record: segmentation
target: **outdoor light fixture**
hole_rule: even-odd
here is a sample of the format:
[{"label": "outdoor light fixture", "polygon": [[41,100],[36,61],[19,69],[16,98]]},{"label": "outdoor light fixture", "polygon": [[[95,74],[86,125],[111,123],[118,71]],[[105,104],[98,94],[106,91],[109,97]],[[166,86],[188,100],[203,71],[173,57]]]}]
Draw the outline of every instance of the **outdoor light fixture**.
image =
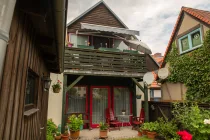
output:
[{"label": "outdoor light fixture", "polygon": [[52,81],[49,76],[43,76],[42,81],[43,79],[44,85],[43,87],[45,91],[49,91],[50,85],[51,85],[51,81]]}]

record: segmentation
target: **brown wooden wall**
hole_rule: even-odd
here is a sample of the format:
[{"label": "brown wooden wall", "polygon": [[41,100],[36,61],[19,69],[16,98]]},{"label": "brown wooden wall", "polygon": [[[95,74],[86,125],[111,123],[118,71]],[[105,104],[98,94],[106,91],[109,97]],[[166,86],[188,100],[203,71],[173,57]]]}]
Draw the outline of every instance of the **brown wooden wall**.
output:
[{"label": "brown wooden wall", "polygon": [[68,27],[68,32],[74,32],[79,29],[80,29],[81,24],[80,26],[81,21],[83,23],[87,23],[100,25],[116,27],[123,28],[125,28],[114,16],[105,6],[102,2],[101,4],[100,4],[89,12],[89,13],[84,16]]},{"label": "brown wooden wall", "polygon": [[[46,136],[45,132],[47,116],[48,95],[49,94],[43,91],[41,78],[43,75],[49,75],[49,73],[45,66],[44,62],[38,49],[36,43],[36,31],[30,21],[29,15],[27,15],[22,12],[18,11],[17,7],[16,7],[13,18],[10,33],[10,38],[8,46],[5,61],[5,65],[4,69],[2,85],[0,91],[0,140],[33,140],[42,139],[44,140]],[[37,103],[36,107],[40,110],[34,113],[27,117],[24,114],[25,93],[26,87],[27,73],[29,68],[38,75],[38,91]],[[45,128],[41,131],[42,135],[40,137],[40,128],[43,127]]]}]

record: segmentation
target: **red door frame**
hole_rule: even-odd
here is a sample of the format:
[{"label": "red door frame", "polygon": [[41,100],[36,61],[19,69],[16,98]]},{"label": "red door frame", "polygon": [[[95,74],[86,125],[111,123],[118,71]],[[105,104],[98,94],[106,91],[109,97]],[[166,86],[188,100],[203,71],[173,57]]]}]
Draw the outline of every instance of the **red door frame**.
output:
[{"label": "red door frame", "polygon": [[[113,86],[112,91],[112,96],[111,94],[112,98],[111,97],[112,101],[112,106],[111,106],[114,113],[114,88],[127,88],[130,92],[130,114],[132,115],[133,111],[132,106],[133,105],[132,102],[132,93],[129,89],[128,87],[122,86]],[[132,120],[131,117],[132,119],[132,117],[131,115],[130,119],[130,124]],[[115,115],[117,115],[116,113]]]},{"label": "red door frame", "polygon": [[106,107],[110,108],[111,107],[111,103],[110,98],[111,100],[111,95],[110,90],[111,92],[110,88],[112,87],[108,86],[90,86],[90,113],[89,111],[90,115],[90,124],[92,128],[94,128],[98,127],[99,124],[92,124],[92,109],[93,97],[93,93],[92,95],[93,88],[107,88],[108,90],[108,106]]}]

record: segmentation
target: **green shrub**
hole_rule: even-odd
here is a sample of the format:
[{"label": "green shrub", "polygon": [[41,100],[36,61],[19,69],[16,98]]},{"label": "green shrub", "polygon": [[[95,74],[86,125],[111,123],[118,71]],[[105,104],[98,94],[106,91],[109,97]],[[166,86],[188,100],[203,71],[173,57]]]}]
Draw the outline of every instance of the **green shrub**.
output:
[{"label": "green shrub", "polygon": [[53,119],[48,119],[47,122],[47,140],[54,140],[54,139],[53,135],[57,132],[57,128],[56,124],[51,120]]}]

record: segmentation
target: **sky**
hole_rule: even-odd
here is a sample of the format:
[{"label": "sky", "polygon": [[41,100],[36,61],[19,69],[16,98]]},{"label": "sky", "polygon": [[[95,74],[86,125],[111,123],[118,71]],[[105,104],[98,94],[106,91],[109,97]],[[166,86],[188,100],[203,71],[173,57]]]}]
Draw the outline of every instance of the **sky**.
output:
[{"label": "sky", "polygon": [[[137,30],[140,31],[140,35],[138,38],[143,42],[147,44],[152,50],[153,54],[159,52],[164,54],[173,29],[182,6],[188,7],[210,11],[210,0],[103,0],[112,10],[123,22],[123,23],[127,25],[129,29]],[[69,22],[84,12],[100,0],[68,0],[68,10],[67,23]]]}]

